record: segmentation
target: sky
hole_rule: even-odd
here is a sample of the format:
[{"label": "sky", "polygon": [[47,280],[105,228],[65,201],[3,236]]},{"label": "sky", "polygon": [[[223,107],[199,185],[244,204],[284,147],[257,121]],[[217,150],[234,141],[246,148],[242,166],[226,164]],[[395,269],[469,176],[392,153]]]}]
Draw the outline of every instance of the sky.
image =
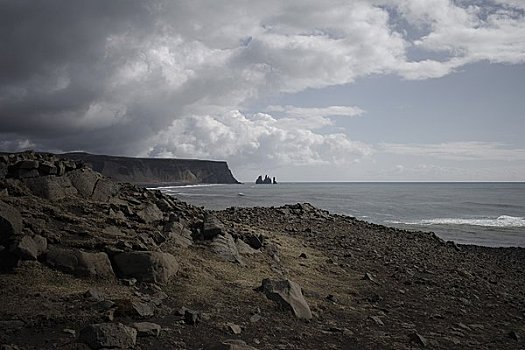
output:
[{"label": "sky", "polygon": [[281,181],[525,181],[525,0],[324,0],[251,1],[105,0],[0,0],[0,151],[36,150],[58,152],[76,151],[127,156],[226,160],[235,176],[242,181],[254,181],[259,174],[274,176]]}]

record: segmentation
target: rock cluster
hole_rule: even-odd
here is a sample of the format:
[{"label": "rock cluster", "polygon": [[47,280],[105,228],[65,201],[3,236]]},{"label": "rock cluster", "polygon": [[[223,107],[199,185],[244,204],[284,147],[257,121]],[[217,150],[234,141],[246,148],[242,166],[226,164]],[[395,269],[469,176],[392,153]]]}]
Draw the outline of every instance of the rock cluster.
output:
[{"label": "rock cluster", "polygon": [[259,175],[255,182],[257,184],[277,184],[275,177],[271,178],[267,175],[265,175],[264,180],[262,176],[263,175]]}]

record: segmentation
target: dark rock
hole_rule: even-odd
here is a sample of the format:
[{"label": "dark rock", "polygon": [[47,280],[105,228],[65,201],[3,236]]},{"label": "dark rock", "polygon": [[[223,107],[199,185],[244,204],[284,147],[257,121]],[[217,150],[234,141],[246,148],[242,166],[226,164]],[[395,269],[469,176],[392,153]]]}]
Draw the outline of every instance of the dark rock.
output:
[{"label": "dark rock", "polygon": [[92,288],[90,288],[82,295],[89,301],[102,301],[106,298],[105,297],[101,292],[96,289]]},{"label": "dark rock", "polygon": [[40,174],[37,169],[17,169],[12,172],[12,176],[18,179],[25,179],[36,178],[40,176]]},{"label": "dark rock", "polygon": [[369,273],[365,273],[363,277],[362,276],[362,280],[367,280],[373,282],[373,283],[377,283],[377,282],[373,276]]},{"label": "dark rock", "polygon": [[274,301],[283,308],[291,310],[297,318],[302,319],[309,320],[313,317],[311,311],[302,293],[300,286],[294,282],[288,279],[282,280],[263,279],[261,288],[260,286],[257,290],[263,292],[266,296],[268,298]]},{"label": "dark rock", "polygon": [[161,326],[155,323],[147,322],[139,322],[137,323],[133,323],[133,329],[134,327],[137,331],[137,335],[140,337],[147,337],[151,336],[154,337],[158,337],[160,334],[161,330]]},{"label": "dark rock", "polygon": [[147,203],[144,208],[136,213],[136,214],[140,219],[146,223],[150,223],[159,221],[163,219],[163,214],[162,212],[155,204],[151,203]]},{"label": "dark rock", "polygon": [[242,330],[240,326],[236,324],[229,322],[225,325],[228,331],[236,335],[241,334]]},{"label": "dark rock", "polygon": [[334,302],[332,303],[337,303],[338,301],[336,297],[334,295],[330,294],[325,298],[329,301]]},{"label": "dark rock", "polygon": [[188,229],[184,229],[179,233],[175,233],[171,232],[169,236],[169,238],[173,243],[175,245],[183,248],[187,248],[187,247],[192,245],[193,244],[192,233]]},{"label": "dark rock", "polygon": [[250,235],[242,237],[242,240],[245,242],[254,249],[258,249],[262,248],[262,242],[261,238],[255,235]]},{"label": "dark rock", "polygon": [[202,314],[200,312],[188,309],[185,309],[184,312],[184,321],[185,323],[190,325],[194,325],[200,322],[202,318]]},{"label": "dark rock", "polygon": [[203,237],[205,240],[209,240],[214,238],[219,235],[223,234],[223,233],[225,229],[223,224],[214,215],[210,214],[206,214],[204,218],[202,230]]},{"label": "dark rock", "polygon": [[133,252],[117,254],[112,258],[121,276],[125,278],[136,278],[138,281],[145,282],[165,284],[178,270],[178,264],[174,256],[168,253],[145,251],[143,252]]},{"label": "dark rock", "polygon": [[244,255],[251,255],[253,254],[260,253],[260,250],[257,250],[253,248],[242,240],[240,239],[236,239],[238,240],[235,240],[237,248],[239,254]]},{"label": "dark rock", "polygon": [[89,169],[77,169],[66,173],[66,176],[70,181],[74,188],[75,187],[78,192],[78,194],[84,198],[90,198],[93,193],[96,184],[99,179],[99,175]]},{"label": "dark rock", "polygon": [[244,341],[235,339],[236,340],[226,340],[220,343],[210,345],[205,348],[207,350],[256,350],[258,349],[248,345]]},{"label": "dark rock", "polygon": [[56,175],[58,172],[58,170],[54,163],[49,162],[45,161],[43,163],[42,161],[39,167],[39,172],[44,175]]},{"label": "dark rock", "polygon": [[306,254],[305,253],[301,253],[299,256],[299,258],[307,259],[308,258]]},{"label": "dark rock", "polygon": [[154,315],[154,310],[153,306],[148,303],[145,303],[128,299],[120,299],[114,301],[117,306],[117,313],[121,315],[125,315],[142,318],[150,317]]},{"label": "dark rock", "polygon": [[79,336],[79,342],[84,343],[91,347],[93,349],[132,349],[135,347],[137,334],[137,330],[119,323],[102,323],[98,324],[93,324],[86,327],[81,330]]},{"label": "dark rock", "polygon": [[39,197],[52,201],[57,201],[69,197],[74,196],[78,193],[76,188],[74,187],[69,179],[65,177],[57,177],[52,175],[50,176],[41,176],[36,178],[28,179],[23,181],[26,186],[30,189],[33,194]]},{"label": "dark rock", "polygon": [[78,250],[71,250],[54,247],[49,247],[46,257],[46,262],[50,265],[65,272],[80,276],[104,278],[114,278],[114,273],[109,259],[107,254],[102,252],[96,253],[90,253]]},{"label": "dark rock", "polygon": [[223,235],[225,236],[220,235],[216,236],[213,240],[211,244],[212,250],[219,256],[224,260],[237,263],[244,265],[244,263],[240,255],[234,240],[230,234]]},{"label": "dark rock", "polygon": [[96,183],[90,198],[93,200],[101,202],[107,202],[111,198],[115,196],[118,192],[118,185],[109,179],[101,178]]},{"label": "dark rock", "polygon": [[249,320],[250,320],[251,323],[255,323],[261,320],[262,318],[260,314],[255,314],[251,316]]},{"label": "dark rock", "polygon": [[20,258],[24,260],[37,260],[38,257],[47,251],[47,239],[39,235],[32,236],[26,235],[20,240],[16,247],[16,251]]},{"label": "dark rock", "polygon": [[35,160],[32,160],[28,159],[26,160],[22,160],[16,163],[15,166],[16,168],[21,169],[37,169],[39,166],[39,162]]},{"label": "dark rock", "polygon": [[0,244],[4,245],[6,246],[10,238],[15,235],[19,235],[21,233],[23,225],[22,222],[22,218],[19,211],[15,208],[7,204],[0,202]]},{"label": "dark rock", "polygon": [[379,316],[370,316],[370,320],[371,318],[376,324],[380,326],[384,326],[384,323]]},{"label": "dark rock", "polygon": [[520,338],[517,332],[513,331],[510,331],[508,334],[508,335],[510,338],[515,340],[516,341],[520,341]]},{"label": "dark rock", "polygon": [[418,333],[416,332],[415,332],[410,335],[410,339],[413,343],[414,342],[423,347],[425,347],[429,344],[428,343],[427,339]]}]

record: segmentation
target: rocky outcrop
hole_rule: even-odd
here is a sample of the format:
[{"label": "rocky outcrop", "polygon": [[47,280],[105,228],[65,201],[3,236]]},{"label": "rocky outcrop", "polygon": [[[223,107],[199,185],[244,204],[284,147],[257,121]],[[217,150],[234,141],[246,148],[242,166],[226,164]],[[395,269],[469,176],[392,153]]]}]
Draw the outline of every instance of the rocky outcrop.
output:
[{"label": "rocky outcrop", "polygon": [[81,161],[86,163],[96,171],[116,181],[128,182],[138,184],[152,185],[159,184],[189,184],[210,183],[233,184],[238,182],[233,176],[226,162],[220,161],[196,160],[188,159],[137,158],[101,155],[96,155],[85,153],[67,153],[60,156],[77,161]]},{"label": "rocky outcrop", "polygon": [[266,297],[272,300],[285,309],[291,310],[297,318],[307,320],[312,319],[312,313],[302,293],[300,286],[294,282],[288,279],[284,280],[278,280],[264,279],[262,282],[262,286],[257,289],[264,293]]},{"label": "rocky outcrop", "polygon": [[79,196],[85,199],[91,199],[97,201],[107,201],[118,192],[118,185],[89,168],[82,162],[62,159],[53,154],[28,151],[23,153],[4,155],[0,157],[0,161],[3,171],[0,171],[0,179],[12,179],[19,180],[35,195],[47,200],[58,201],[71,196]]},{"label": "rocky outcrop", "polygon": [[114,258],[114,262],[118,268],[118,272],[124,277],[131,278],[136,278],[138,281],[165,284],[178,270],[178,264],[174,256],[168,253],[156,252],[130,252],[116,255]]}]

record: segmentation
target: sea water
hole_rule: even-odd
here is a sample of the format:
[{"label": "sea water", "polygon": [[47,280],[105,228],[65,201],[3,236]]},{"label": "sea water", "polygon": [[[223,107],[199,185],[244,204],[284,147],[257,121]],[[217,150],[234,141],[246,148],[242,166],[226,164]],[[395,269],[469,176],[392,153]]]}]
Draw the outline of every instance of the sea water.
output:
[{"label": "sea water", "polygon": [[525,247],[525,183],[280,183],[275,185],[240,184],[236,185],[205,185],[159,188],[164,192],[190,203],[210,209],[223,209],[233,206],[247,207],[258,206],[277,206],[300,202],[307,202],[334,213],[349,215],[369,222],[411,230],[432,231],[445,240],[452,240],[458,243],[500,247],[516,246]]}]

